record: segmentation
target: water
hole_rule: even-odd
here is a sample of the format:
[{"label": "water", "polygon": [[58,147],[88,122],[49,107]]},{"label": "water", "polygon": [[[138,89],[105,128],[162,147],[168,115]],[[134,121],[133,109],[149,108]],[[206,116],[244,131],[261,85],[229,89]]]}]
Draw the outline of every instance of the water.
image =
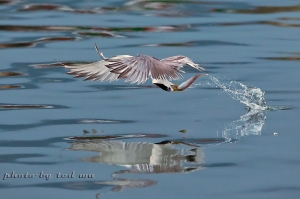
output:
[{"label": "water", "polygon": [[[299,75],[299,5],[294,1],[198,1],[63,1],[0,1],[0,118],[1,176],[0,189],[5,198],[110,198],[159,198],[163,197],[182,198],[269,198],[299,198],[299,109],[300,104]],[[185,55],[206,69],[207,76],[198,77],[193,87],[183,92],[166,92],[148,82],[138,85],[122,81],[110,82],[92,82],[70,76],[54,59],[66,64],[78,64],[94,62],[100,59],[94,48],[95,42],[107,57],[121,54],[147,54],[160,59],[176,55]],[[183,75],[184,81],[200,72],[187,66]]]}]

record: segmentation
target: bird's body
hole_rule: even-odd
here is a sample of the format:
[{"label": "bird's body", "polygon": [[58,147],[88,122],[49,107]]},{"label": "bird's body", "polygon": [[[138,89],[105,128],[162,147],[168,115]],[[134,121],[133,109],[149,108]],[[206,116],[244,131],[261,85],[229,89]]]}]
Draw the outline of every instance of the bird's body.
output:
[{"label": "bird's body", "polygon": [[205,74],[197,74],[186,81],[184,82],[179,85],[173,84],[173,83],[168,81],[168,80],[154,79],[153,78],[152,83],[156,85],[162,89],[166,91],[183,91],[189,87],[198,77],[203,75]]},{"label": "bird's body", "polygon": [[72,66],[63,64],[63,66],[70,70],[67,74],[72,74],[76,77],[85,77],[84,81],[85,80],[100,81],[115,81],[119,79],[123,79],[127,82],[140,84],[145,82],[149,77],[152,79],[152,83],[157,85],[164,90],[169,91],[181,91],[187,88],[202,74],[198,74],[178,86],[168,81],[169,80],[177,80],[181,78],[181,73],[184,73],[184,71],[180,70],[184,65],[188,65],[200,71],[204,69],[187,57],[183,56],[176,56],[170,57],[160,60],[150,56],[146,55],[139,55],[135,56],[125,55],[120,55],[109,58],[105,57],[102,52],[99,51],[96,45],[95,46],[96,50],[103,60],[96,62],[84,65],[80,65]]}]

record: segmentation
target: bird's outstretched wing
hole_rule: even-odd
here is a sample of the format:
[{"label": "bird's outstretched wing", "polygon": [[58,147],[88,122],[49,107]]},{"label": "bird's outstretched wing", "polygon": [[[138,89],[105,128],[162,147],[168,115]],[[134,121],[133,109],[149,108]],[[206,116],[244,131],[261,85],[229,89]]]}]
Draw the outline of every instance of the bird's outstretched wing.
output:
[{"label": "bird's outstretched wing", "polygon": [[111,63],[106,65],[110,70],[111,73],[119,74],[118,78],[125,78],[125,81],[128,81],[132,83],[144,83],[150,75],[154,79],[177,79],[181,78],[180,71],[176,68],[164,63],[157,59],[150,56],[144,55],[136,55],[138,56],[121,58],[111,59],[104,60]]},{"label": "bird's outstretched wing", "polygon": [[76,77],[85,77],[84,81],[85,80],[99,81],[114,81],[122,78],[132,83],[144,83],[149,77],[149,76],[153,79],[170,80],[174,80],[179,79],[182,77],[180,73],[184,73],[179,69],[187,64],[199,70],[205,70],[186,56],[175,56],[159,60],[153,57],[146,55],[139,55],[135,56],[125,55],[120,55],[110,58],[106,58],[101,51],[100,53],[95,43],[95,49],[99,55],[103,60],[96,62],[84,65],[77,65],[73,66],[61,64],[70,70],[67,74],[72,74]]},{"label": "bird's outstretched wing", "polygon": [[[179,55],[178,56],[174,56],[166,58],[165,58],[161,60],[160,61],[165,64],[175,68],[178,70],[184,66],[184,65],[188,65],[194,68],[195,68],[200,71],[205,70],[204,68],[195,63],[189,58],[185,56]],[[185,71],[180,71],[183,72]]]},{"label": "bird's outstretched wing", "polygon": [[[111,69],[105,66],[110,64],[113,63],[105,60],[100,60],[102,61],[94,62],[89,64],[81,65],[67,65],[63,64],[64,67],[69,69],[70,71],[67,73],[75,75],[74,77],[87,77],[83,80],[87,80],[98,81],[96,80],[105,81],[113,81],[118,80],[119,76],[118,74],[112,73],[110,71]],[[126,55],[121,55],[114,57],[110,58],[110,60],[118,59],[127,57],[127,58],[132,56]]]}]

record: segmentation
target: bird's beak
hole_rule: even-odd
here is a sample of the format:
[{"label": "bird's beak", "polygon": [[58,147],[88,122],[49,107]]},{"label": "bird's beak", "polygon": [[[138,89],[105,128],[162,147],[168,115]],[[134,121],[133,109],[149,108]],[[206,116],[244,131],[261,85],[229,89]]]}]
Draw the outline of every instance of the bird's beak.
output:
[{"label": "bird's beak", "polygon": [[178,89],[178,85],[174,84],[175,85],[171,85],[171,86],[173,90],[171,91],[182,91],[184,90]]}]

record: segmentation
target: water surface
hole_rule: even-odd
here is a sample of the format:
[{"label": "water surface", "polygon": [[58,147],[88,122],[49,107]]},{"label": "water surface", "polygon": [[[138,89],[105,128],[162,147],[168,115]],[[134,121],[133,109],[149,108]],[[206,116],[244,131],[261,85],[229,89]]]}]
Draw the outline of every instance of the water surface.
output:
[{"label": "water surface", "polygon": [[[300,104],[299,75],[299,49],[300,5],[293,0],[264,2],[258,1],[136,1],[20,1],[0,1],[0,87],[1,177],[0,192],[8,198],[24,197],[34,198],[159,198],[163,196],[169,198],[249,198],[299,198],[300,193],[299,178],[299,109]],[[129,84],[120,80],[112,83],[83,81],[66,74],[67,70],[62,67],[54,59],[67,64],[89,63],[100,59],[94,49],[95,42],[107,57],[121,54],[147,54],[160,59],[175,55],[186,55],[205,68],[210,77],[199,77],[193,87],[183,92],[166,92],[148,82],[142,85]],[[184,78],[188,79],[198,72],[186,66]]]}]

